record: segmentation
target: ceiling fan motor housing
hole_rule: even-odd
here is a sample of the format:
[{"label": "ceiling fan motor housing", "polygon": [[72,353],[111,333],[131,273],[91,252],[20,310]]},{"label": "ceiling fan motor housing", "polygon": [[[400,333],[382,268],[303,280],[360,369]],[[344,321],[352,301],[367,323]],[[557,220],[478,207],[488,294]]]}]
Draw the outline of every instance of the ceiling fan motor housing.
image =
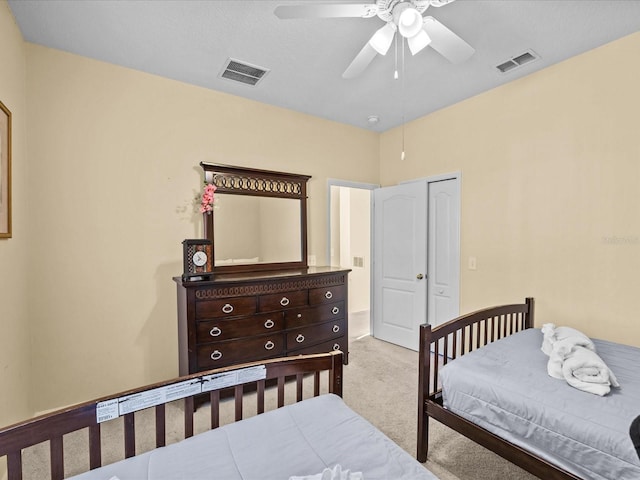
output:
[{"label": "ceiling fan motor housing", "polygon": [[403,2],[396,5],[393,10],[393,22],[398,26],[398,30],[403,37],[407,38],[411,38],[418,34],[422,28],[423,24],[423,19],[421,14],[414,6],[407,2]]},{"label": "ceiling fan motor housing", "polygon": [[377,16],[385,22],[393,22],[397,25],[395,9],[404,4],[400,12],[408,7],[412,7],[421,14],[434,2],[440,3],[444,2],[448,3],[454,0],[377,0],[376,2]]}]

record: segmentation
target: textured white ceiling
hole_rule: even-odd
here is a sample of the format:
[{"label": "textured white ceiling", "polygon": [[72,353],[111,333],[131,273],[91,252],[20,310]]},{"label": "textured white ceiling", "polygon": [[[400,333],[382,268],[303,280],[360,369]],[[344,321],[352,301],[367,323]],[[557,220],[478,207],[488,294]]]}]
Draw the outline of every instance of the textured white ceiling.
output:
[{"label": "textured white ceiling", "polygon": [[[378,18],[352,18],[280,20],[273,13],[276,5],[318,2],[314,0],[292,1],[240,0],[9,0],[9,5],[26,40],[38,44],[332,120],[376,131],[382,131],[429,113],[581,53],[640,30],[640,0],[459,0],[440,8],[431,8],[427,11],[477,49],[471,59],[461,65],[452,65],[429,47],[414,57],[406,54],[404,82],[393,79],[394,63],[393,47],[385,57],[378,56],[360,78],[343,80],[342,73],[369,38],[384,23]],[[219,74],[229,57],[269,69],[268,75],[255,88],[220,78]],[[527,50],[533,50],[541,59],[506,74],[498,73],[495,66]],[[367,121],[368,115],[379,115],[380,122],[372,127]],[[336,3],[374,3],[356,0]]]}]

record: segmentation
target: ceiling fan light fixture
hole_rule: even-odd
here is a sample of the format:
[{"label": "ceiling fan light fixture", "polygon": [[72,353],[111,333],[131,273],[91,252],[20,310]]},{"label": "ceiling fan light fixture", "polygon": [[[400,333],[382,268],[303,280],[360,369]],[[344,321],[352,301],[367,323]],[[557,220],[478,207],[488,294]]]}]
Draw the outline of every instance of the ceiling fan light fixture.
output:
[{"label": "ceiling fan light fixture", "polygon": [[431,39],[427,33],[423,30],[421,30],[415,35],[407,39],[408,45],[412,55],[415,55],[426,47],[431,43]]},{"label": "ceiling fan light fixture", "polygon": [[398,28],[401,35],[406,38],[411,38],[418,34],[422,30],[423,22],[423,18],[419,11],[414,7],[407,4],[402,4],[407,6],[403,8],[398,17]]},{"label": "ceiling fan light fixture", "polygon": [[369,41],[369,43],[374,50],[381,55],[386,55],[392,43],[396,29],[395,24],[389,22],[375,32]]}]

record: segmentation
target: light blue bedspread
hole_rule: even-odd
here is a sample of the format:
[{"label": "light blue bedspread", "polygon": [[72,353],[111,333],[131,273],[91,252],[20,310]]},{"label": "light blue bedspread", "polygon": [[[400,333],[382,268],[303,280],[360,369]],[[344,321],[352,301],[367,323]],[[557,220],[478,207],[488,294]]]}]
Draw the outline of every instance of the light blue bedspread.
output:
[{"label": "light blue bedspread", "polygon": [[434,475],[369,422],[349,408],[339,396],[326,394],[211,430],[174,444],[73,477],[73,480],[108,480],[114,475],[123,480],[284,480],[290,477],[315,474],[339,464],[345,469],[363,473],[364,480],[438,480]]},{"label": "light blue bedspread", "polygon": [[445,407],[507,440],[523,447],[585,479],[602,480],[640,480],[640,463],[629,435],[631,421],[640,414],[640,348],[594,339],[596,351],[618,378],[621,388],[612,388],[610,393],[602,397],[573,388],[564,381],[550,377],[547,373],[547,357],[541,350],[543,337],[540,329],[528,329],[495,342],[456,359],[442,368],[443,402]]}]

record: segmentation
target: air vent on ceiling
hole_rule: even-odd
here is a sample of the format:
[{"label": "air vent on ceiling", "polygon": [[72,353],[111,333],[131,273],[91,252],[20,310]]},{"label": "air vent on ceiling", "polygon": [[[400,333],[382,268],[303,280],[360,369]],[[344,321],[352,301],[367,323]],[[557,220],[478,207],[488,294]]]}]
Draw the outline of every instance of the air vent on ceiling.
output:
[{"label": "air vent on ceiling", "polygon": [[502,73],[506,73],[524,65],[534,61],[539,58],[533,51],[529,50],[519,55],[514,57],[513,57],[507,61],[500,64],[495,67]]},{"label": "air vent on ceiling", "polygon": [[233,59],[228,59],[227,63],[220,75],[220,77],[235,81],[254,86],[270,71],[264,68],[246,63]]}]

